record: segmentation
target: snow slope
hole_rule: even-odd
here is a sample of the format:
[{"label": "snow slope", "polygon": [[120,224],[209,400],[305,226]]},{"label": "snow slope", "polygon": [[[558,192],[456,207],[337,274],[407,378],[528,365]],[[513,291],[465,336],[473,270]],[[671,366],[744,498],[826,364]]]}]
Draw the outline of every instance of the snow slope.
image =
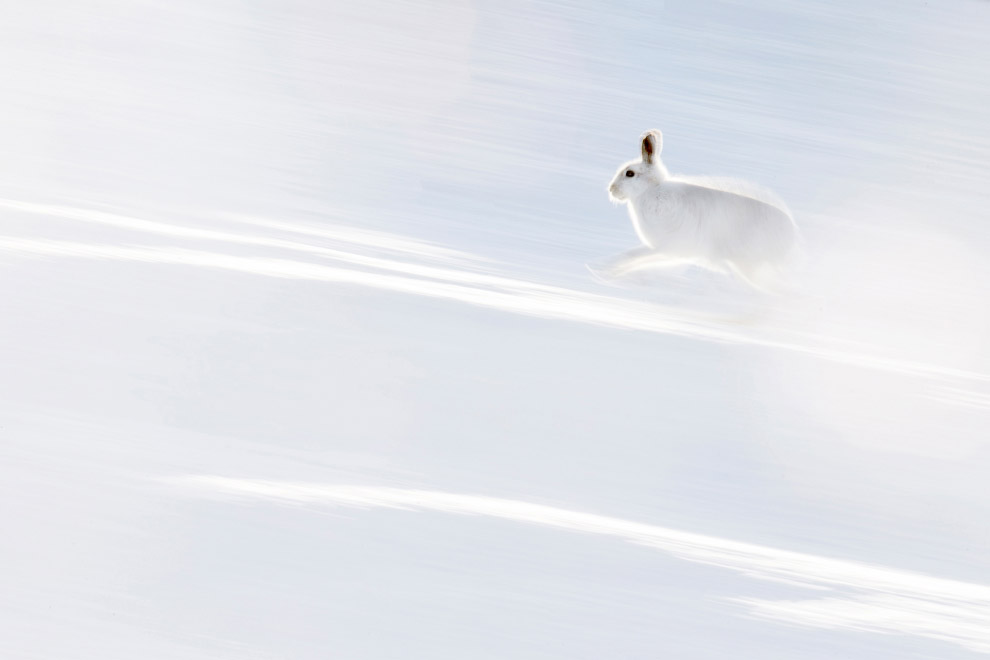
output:
[{"label": "snow slope", "polygon": [[[599,658],[603,657],[978,658],[990,654],[990,489],[990,326],[986,176],[990,168],[989,85],[981,73],[990,9],[981,3],[903,7],[889,3],[634,3],[606,12],[593,3],[225,3],[52,3],[3,9],[0,141],[0,524],[0,656],[14,658]],[[689,271],[617,288],[591,281],[583,264],[634,242],[625,214],[608,203],[604,187],[616,164],[634,155],[637,135],[651,125],[665,130],[665,158],[676,171],[752,178],[786,199],[805,235],[810,259],[797,292],[769,301],[718,277]]]}]

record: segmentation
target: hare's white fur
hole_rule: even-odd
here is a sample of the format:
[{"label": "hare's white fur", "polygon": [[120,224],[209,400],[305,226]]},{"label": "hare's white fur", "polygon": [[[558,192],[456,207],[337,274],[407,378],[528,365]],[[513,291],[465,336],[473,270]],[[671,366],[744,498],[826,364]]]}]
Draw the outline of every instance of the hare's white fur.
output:
[{"label": "hare's white fur", "polygon": [[671,176],[661,161],[662,136],[658,130],[650,130],[641,137],[641,158],[621,166],[608,187],[610,198],[615,202],[627,204],[634,228],[643,246],[619,256],[604,268],[595,270],[606,277],[618,277],[640,269],[690,264],[721,272],[732,272],[757,289],[773,289],[780,271],[787,265],[796,248],[797,232],[793,219],[785,206],[769,192],[742,181],[700,177]]}]

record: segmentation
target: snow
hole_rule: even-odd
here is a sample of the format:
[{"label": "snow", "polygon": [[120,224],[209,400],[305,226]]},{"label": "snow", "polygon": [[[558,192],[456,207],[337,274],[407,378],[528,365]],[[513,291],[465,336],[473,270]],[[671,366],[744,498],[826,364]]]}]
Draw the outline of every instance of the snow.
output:
[{"label": "snow", "polygon": [[[607,657],[978,658],[990,653],[990,489],[990,327],[986,177],[989,161],[986,4],[805,3],[633,3],[607,10],[593,3],[208,3],[51,2],[3,10],[0,142],[0,526],[0,656],[12,658],[594,658]],[[809,260],[797,291],[770,300],[718,275],[687,271],[617,287],[593,281],[584,264],[636,241],[624,210],[610,205],[604,188],[616,166],[636,154],[638,135],[654,125],[665,132],[664,160],[673,170],[758,181],[786,201],[803,233]]]}]

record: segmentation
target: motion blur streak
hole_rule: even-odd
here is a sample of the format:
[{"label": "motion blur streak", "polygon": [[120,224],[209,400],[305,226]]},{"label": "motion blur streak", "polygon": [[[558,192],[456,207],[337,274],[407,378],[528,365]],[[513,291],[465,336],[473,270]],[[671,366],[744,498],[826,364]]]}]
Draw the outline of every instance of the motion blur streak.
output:
[{"label": "motion blur streak", "polygon": [[[300,252],[366,268],[402,274],[397,276],[279,258],[238,256],[184,248],[85,244],[56,240],[0,236],[0,250],[56,256],[133,261],[215,268],[271,277],[315,280],[366,286],[408,294],[445,299],[521,314],[740,345],[751,345],[804,354],[832,362],[884,372],[973,383],[990,383],[990,374],[839,348],[837,339],[810,332],[800,326],[782,328],[797,341],[780,338],[780,328],[751,324],[748,320],[693,311],[468,270],[384,258],[276,238],[178,225],[79,208],[0,199],[0,208],[105,225],[150,234]],[[376,233],[373,237],[376,246],[402,246],[400,251],[446,263],[453,254],[465,265],[491,265],[480,258],[398,236]],[[257,218],[248,220],[250,224],[331,238],[363,236],[346,228],[313,229]],[[938,400],[969,405],[986,398],[986,394],[952,387],[944,390]]]},{"label": "motion blur streak", "polygon": [[748,605],[752,615],[799,625],[833,629],[845,628],[878,633],[914,635],[950,642],[978,652],[990,653],[990,587],[850,561],[844,561],[707,536],[611,517],[514,500],[434,491],[377,487],[315,484],[191,475],[168,480],[174,485],[195,491],[299,505],[318,504],[366,508],[381,507],[491,517],[583,533],[610,536],[661,550],[685,560],[722,567],[759,579],[785,581],[828,596],[797,601],[763,600],[751,598],[731,598],[735,602]]}]

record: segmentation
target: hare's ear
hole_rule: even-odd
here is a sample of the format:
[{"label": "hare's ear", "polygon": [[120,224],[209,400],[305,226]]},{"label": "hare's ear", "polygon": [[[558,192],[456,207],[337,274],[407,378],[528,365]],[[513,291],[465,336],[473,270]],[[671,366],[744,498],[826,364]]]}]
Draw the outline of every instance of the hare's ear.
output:
[{"label": "hare's ear", "polygon": [[659,130],[653,129],[643,134],[641,140],[642,158],[645,163],[652,164],[659,155],[662,148],[662,135]]}]

